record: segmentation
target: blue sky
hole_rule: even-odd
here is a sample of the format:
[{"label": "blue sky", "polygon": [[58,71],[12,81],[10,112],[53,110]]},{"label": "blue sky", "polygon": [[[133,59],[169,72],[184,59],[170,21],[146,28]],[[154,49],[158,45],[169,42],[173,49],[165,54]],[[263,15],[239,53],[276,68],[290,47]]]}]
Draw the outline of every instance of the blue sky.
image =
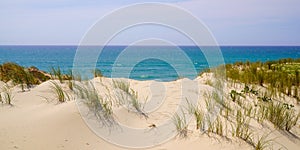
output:
[{"label": "blue sky", "polygon": [[[97,0],[0,0],[0,44],[42,44],[53,45],[57,44],[62,45],[77,45],[88,30],[94,23],[106,14],[117,8],[136,3],[149,2],[161,2],[170,3],[184,8],[189,11],[203,22],[210,30],[220,45],[300,45],[300,0],[294,0],[231,0],[222,1],[218,0],[162,0],[150,1],[128,0],[101,1]],[[138,27],[120,35],[113,40],[111,44],[128,44],[128,42],[136,40],[138,35],[146,35],[149,37],[154,37],[163,38],[174,42],[181,45],[186,45],[191,43],[178,34],[161,28],[153,27]]]}]

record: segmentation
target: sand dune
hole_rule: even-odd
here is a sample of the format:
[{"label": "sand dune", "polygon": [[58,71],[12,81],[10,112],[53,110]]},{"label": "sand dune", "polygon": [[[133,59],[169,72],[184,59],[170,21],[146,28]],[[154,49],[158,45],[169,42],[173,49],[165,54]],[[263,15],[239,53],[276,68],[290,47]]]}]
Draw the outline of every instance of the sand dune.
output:
[{"label": "sand dune", "polygon": [[[13,88],[13,92],[14,98],[11,106],[4,104],[0,106],[0,150],[19,149],[31,150],[34,149],[43,149],[47,150],[60,149],[85,149],[89,150],[100,149],[128,149],[111,144],[104,140],[91,131],[82,118],[76,105],[75,96],[72,96],[71,100],[63,103],[58,103],[50,89],[50,81],[47,81],[25,92],[18,92],[21,90],[17,86]],[[180,102],[181,83],[189,79],[183,79],[175,81],[162,83],[154,81],[141,81],[129,80],[131,88],[137,91],[142,100],[149,98],[154,100],[163,98],[164,100],[157,109],[153,110],[149,109],[148,112],[149,118],[147,119],[130,111],[123,107],[113,107],[117,121],[124,125],[132,127],[150,129],[148,126],[154,124],[158,126],[163,123],[165,119],[170,119],[171,115],[177,108]],[[230,139],[213,134],[208,135],[195,129],[195,125],[192,120],[189,126],[189,132],[187,138],[183,138],[175,137],[163,144],[150,148],[159,150],[168,149],[250,149],[254,148],[241,139],[234,137]],[[300,149],[300,144],[299,139],[300,133],[299,122],[292,130],[293,135],[275,129],[269,122],[262,125],[251,119],[251,127],[254,131],[256,135],[264,133],[273,132],[270,136],[274,140],[273,148]],[[205,74],[191,82],[197,83],[199,88],[198,90],[189,89],[186,91],[191,98],[197,97],[199,101],[203,100],[199,103],[204,106],[203,95],[206,92],[210,92],[213,88],[207,84],[207,80],[212,80],[212,75]],[[105,87],[112,89],[112,80],[107,78],[96,78],[92,80],[100,94],[104,96],[106,92]],[[64,89],[69,92],[66,84],[64,84]],[[149,92],[155,88],[158,92]],[[231,88],[227,87],[227,93]],[[299,109],[299,105],[296,105],[296,109]],[[241,88],[243,86],[236,86]]]}]

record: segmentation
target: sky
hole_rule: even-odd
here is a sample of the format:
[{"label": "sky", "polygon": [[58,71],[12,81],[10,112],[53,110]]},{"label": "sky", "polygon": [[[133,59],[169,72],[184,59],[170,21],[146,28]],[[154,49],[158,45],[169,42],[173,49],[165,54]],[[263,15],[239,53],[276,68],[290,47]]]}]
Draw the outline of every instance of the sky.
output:
[{"label": "sky", "polygon": [[[0,0],[0,45],[78,45],[85,34],[96,22],[107,14],[118,8],[137,3],[150,2],[157,2],[168,3],[185,9],[195,16],[207,26],[219,45],[300,45],[300,0],[294,0],[222,0],[160,0],[152,1],[130,0],[115,0],[111,1],[105,0]],[[190,40],[172,30],[161,27],[153,26],[141,26],[122,32],[109,43],[112,45],[125,45],[141,39],[150,37],[163,39],[179,45],[193,45]]]}]

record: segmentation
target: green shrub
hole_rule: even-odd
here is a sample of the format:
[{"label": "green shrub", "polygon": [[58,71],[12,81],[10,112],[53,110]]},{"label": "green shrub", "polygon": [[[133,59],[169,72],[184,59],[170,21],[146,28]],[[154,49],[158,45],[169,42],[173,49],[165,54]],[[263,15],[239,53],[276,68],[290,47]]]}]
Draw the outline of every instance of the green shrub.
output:
[{"label": "green shrub", "polygon": [[49,79],[49,77],[45,75],[46,74],[41,71],[40,71],[35,67],[31,67],[27,69],[15,63],[9,62],[1,64],[0,67],[0,80],[5,81],[3,82],[13,81],[14,84],[20,84],[23,92],[24,90],[24,86],[26,85],[28,89],[32,86],[30,85],[38,84]]}]

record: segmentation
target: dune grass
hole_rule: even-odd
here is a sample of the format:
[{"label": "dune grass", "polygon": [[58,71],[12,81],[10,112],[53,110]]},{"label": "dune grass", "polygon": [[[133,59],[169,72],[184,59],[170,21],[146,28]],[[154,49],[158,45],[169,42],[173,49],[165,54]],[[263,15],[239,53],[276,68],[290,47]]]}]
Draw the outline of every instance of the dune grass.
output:
[{"label": "dune grass", "polygon": [[148,116],[143,110],[142,103],[139,101],[138,96],[138,92],[133,90],[134,89],[130,89],[131,92],[129,94],[131,106],[137,111],[137,113],[145,117],[146,118],[148,118]]},{"label": "dune grass", "polygon": [[63,75],[61,71],[60,67],[54,68],[56,67],[51,67],[51,74],[53,79],[57,79],[61,82],[59,83],[63,83]]},{"label": "dune grass", "polygon": [[271,146],[272,146],[271,142],[273,141],[272,139],[268,139],[269,134],[265,134],[258,138],[257,142],[253,144],[255,145],[253,145],[255,148],[255,150],[262,150],[266,149]]},{"label": "dune grass", "polygon": [[250,118],[246,117],[248,116],[243,115],[241,110],[237,110],[236,115],[235,125],[232,126],[232,135],[240,138],[248,143],[252,143],[253,136],[253,132],[250,130],[249,126]]},{"label": "dune grass", "polygon": [[202,95],[204,96],[205,104],[206,108],[208,112],[211,112],[212,110],[215,106],[215,104],[212,100],[213,98],[211,93],[207,92],[206,92]]},{"label": "dune grass", "polygon": [[4,102],[9,105],[12,105],[12,102],[14,98],[14,96],[11,89],[8,84],[5,84],[1,89],[2,92],[0,92],[0,101],[3,103]]},{"label": "dune grass", "polygon": [[297,114],[295,110],[287,107],[287,106],[281,103],[270,102],[264,106],[263,106],[265,110],[264,111],[266,119],[273,123],[276,128],[283,130],[290,131],[292,127],[294,127],[296,124],[298,120],[300,115],[299,113]]},{"label": "dune grass", "polygon": [[73,86],[74,82],[73,84],[74,80],[74,76],[72,70],[69,70],[67,74],[66,73],[66,78],[68,81],[68,85],[69,89],[73,91]]},{"label": "dune grass", "polygon": [[74,89],[74,84],[73,86],[74,82],[73,84],[74,81],[72,80],[68,80],[68,88],[73,91]]},{"label": "dune grass", "polygon": [[207,134],[210,135],[210,133],[214,133],[222,137],[224,136],[225,129],[222,121],[219,115],[216,119],[217,120],[212,121],[209,117],[207,120],[208,125]]},{"label": "dune grass", "polygon": [[256,111],[252,105],[253,104],[246,104],[246,105],[244,109],[244,113],[243,114],[250,118],[255,118],[255,116],[256,112],[254,111]]},{"label": "dune grass", "polygon": [[266,120],[270,121],[273,125],[274,123],[274,127],[278,129],[288,131],[288,132],[296,125],[298,120],[299,120],[300,115],[293,107],[295,106],[290,104],[280,102],[264,101],[260,103],[259,104],[259,105],[257,113],[255,117],[259,123],[261,123]]},{"label": "dune grass", "polygon": [[50,87],[52,91],[52,93],[56,94],[55,95],[55,98],[60,102],[65,102],[71,99],[70,98],[70,97],[68,93],[64,91],[64,90],[61,85],[54,81],[51,81],[51,85]]},{"label": "dune grass", "polygon": [[226,74],[228,78],[235,82],[238,81],[247,84],[257,84],[264,87],[268,87],[270,89],[277,89],[271,91],[276,92],[280,92],[286,94],[287,96],[291,96],[300,101],[299,89],[300,83],[300,59],[292,59],[288,58],[286,59],[281,59],[276,61],[258,62],[237,62],[234,64],[226,64]]},{"label": "dune grass", "polygon": [[81,85],[77,84],[74,87],[75,94],[79,97],[78,98],[82,99],[84,103],[89,109],[89,111],[93,113],[93,114],[99,121],[103,126],[106,126],[111,127],[115,122],[114,115],[113,117],[112,100],[110,99],[105,99],[101,96],[98,93],[93,83],[89,82]]},{"label": "dune grass", "polygon": [[186,99],[187,103],[187,110],[189,113],[189,114],[193,115],[196,121],[196,127],[197,131],[199,129],[204,130],[204,113],[199,107],[195,106],[190,103],[189,103],[188,99]]},{"label": "dune grass", "polygon": [[173,124],[175,125],[178,136],[182,138],[186,138],[188,135],[188,126],[186,118],[183,112],[182,111],[182,115],[180,115],[177,113],[174,114],[172,120],[173,120]]},{"label": "dune grass", "polygon": [[228,121],[230,114],[231,116],[232,109],[230,105],[230,102],[226,100],[224,102],[225,107],[224,108],[225,112],[224,116],[226,120],[227,119]]},{"label": "dune grass", "polygon": [[122,91],[121,93],[117,93],[118,102],[121,104],[126,104],[133,108],[137,113],[143,116],[144,116],[147,120],[148,116],[143,110],[143,106],[138,96],[138,92],[130,88],[130,83],[122,80],[113,80],[113,87]]},{"label": "dune grass", "polygon": [[120,80],[113,80],[112,79],[114,88],[117,88],[123,91],[128,94],[129,94],[130,90],[130,88],[129,90],[130,84],[128,82]]},{"label": "dune grass", "polygon": [[[260,150],[272,148],[272,141],[274,140],[268,138],[269,134],[255,137],[254,131],[250,127],[250,122],[251,118],[261,120],[262,123],[264,120],[268,120],[274,124],[281,122],[283,125],[282,129],[287,131],[293,127],[296,123],[298,119],[299,115],[297,115],[293,109],[293,105],[285,103],[279,103],[283,106],[275,104],[271,101],[258,101],[258,106],[254,106],[255,102],[245,102],[232,108],[229,103],[230,101],[225,100],[224,104],[226,109],[222,119],[222,116],[218,116],[215,120],[211,120],[209,117],[204,120],[207,122],[208,128],[206,133],[210,136],[210,133],[214,133],[222,137],[228,137],[227,132],[230,131],[227,127],[228,121],[231,126],[231,131],[232,137],[236,137],[244,141],[250,145],[255,149]],[[234,94],[238,95],[243,94],[253,94],[253,96],[256,96],[260,93],[252,88],[246,88],[239,94],[235,90]],[[212,94],[206,93],[206,107],[211,107],[211,102],[213,98]],[[195,112],[195,108],[191,104],[188,109],[189,112]],[[234,116],[229,118],[230,112],[234,112],[232,116]],[[273,123],[271,120],[271,115],[273,117]],[[178,122],[181,120],[177,118]],[[220,112],[220,115],[224,113]],[[227,98],[231,99],[230,96]],[[246,97],[244,97],[246,101]],[[278,122],[274,122],[275,120]]]},{"label": "dune grass", "polygon": [[214,125],[215,127],[215,133],[221,136],[224,136],[224,128],[223,123],[220,117],[218,117]]}]

